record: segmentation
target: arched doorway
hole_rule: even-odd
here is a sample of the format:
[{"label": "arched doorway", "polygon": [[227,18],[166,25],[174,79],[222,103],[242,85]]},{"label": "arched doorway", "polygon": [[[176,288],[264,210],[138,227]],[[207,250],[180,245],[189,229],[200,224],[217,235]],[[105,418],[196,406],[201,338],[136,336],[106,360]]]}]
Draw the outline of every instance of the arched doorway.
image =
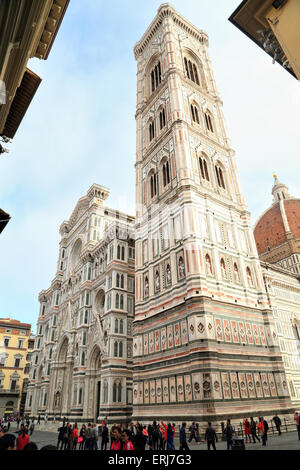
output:
[{"label": "arched doorway", "polygon": [[93,391],[93,398],[94,396],[93,405],[91,411],[93,419],[96,422],[100,414],[101,398],[101,363],[102,365],[101,356],[101,351],[99,346],[95,345],[91,352],[89,364],[90,374],[90,386]]},{"label": "arched doorway", "polygon": [[70,387],[70,375],[72,367],[72,363],[71,365],[67,363],[67,356],[69,344],[69,341],[67,337],[65,337],[59,349],[57,357],[58,366],[59,372],[56,383],[55,387],[54,402],[54,414],[59,415],[64,414],[64,415],[69,413]]}]

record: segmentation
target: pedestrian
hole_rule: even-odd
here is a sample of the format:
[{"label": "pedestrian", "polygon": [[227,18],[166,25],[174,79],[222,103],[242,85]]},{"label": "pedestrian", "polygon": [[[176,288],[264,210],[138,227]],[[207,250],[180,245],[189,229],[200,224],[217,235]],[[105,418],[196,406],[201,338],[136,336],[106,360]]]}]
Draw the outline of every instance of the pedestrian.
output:
[{"label": "pedestrian", "polygon": [[189,450],[189,449],[186,438],[186,422],[184,422],[183,424],[182,422],[182,427],[180,429],[180,449],[178,450]]},{"label": "pedestrian", "polygon": [[145,447],[147,442],[147,436],[143,434],[143,426],[139,425],[137,427],[137,433],[135,437],[135,450],[138,451],[145,451]]},{"label": "pedestrian", "polygon": [[48,414],[45,414],[44,417],[44,421],[46,425],[48,421]]},{"label": "pedestrian", "polygon": [[295,412],[294,416],[294,420],[297,428],[298,436],[299,441],[300,439],[300,417],[298,412]]},{"label": "pedestrian", "polygon": [[122,449],[121,434],[121,429],[119,426],[115,426],[112,431],[112,437],[113,439],[110,450],[120,451]]},{"label": "pedestrian", "polygon": [[23,450],[24,447],[30,442],[30,438],[28,434],[28,428],[25,426],[23,426],[20,434],[18,438],[17,439],[17,450]]},{"label": "pedestrian", "polygon": [[72,444],[71,450],[75,450],[77,449],[78,437],[79,439],[78,430],[78,426],[76,422],[72,430],[72,440],[71,444]]},{"label": "pedestrian", "polygon": [[174,430],[170,423],[168,423],[167,430],[167,450],[175,450],[174,443]]},{"label": "pedestrian", "polygon": [[34,431],[34,422],[33,419],[29,429],[30,431],[30,435],[31,437]]},{"label": "pedestrian", "polygon": [[91,437],[92,449],[90,450],[98,450],[98,433],[97,424],[95,423],[93,423],[92,428],[92,439]]},{"label": "pedestrian", "polygon": [[262,446],[266,446],[267,436],[268,426],[267,422],[262,418],[264,417],[260,417],[259,419],[258,430],[260,437],[261,435],[262,442]]},{"label": "pedestrian", "polygon": [[231,424],[231,420],[229,419],[227,419],[227,424],[225,430],[224,428],[224,433],[226,436],[227,446],[227,450],[232,450],[232,446],[233,440],[232,441],[233,436],[233,432],[234,432]]},{"label": "pedestrian", "polygon": [[91,443],[92,435],[92,427],[91,423],[88,423],[88,428],[87,426],[86,432],[85,447],[84,445],[85,450],[92,450],[92,441]]},{"label": "pedestrian", "polygon": [[61,450],[66,446],[67,436],[67,426],[64,425],[59,428],[58,429],[58,435],[57,450],[59,450],[59,446],[61,446],[60,450]]},{"label": "pedestrian", "polygon": [[57,422],[56,421],[56,415],[54,415],[53,418],[53,423]]},{"label": "pedestrian", "polygon": [[39,426],[40,424],[41,417],[39,413],[37,423]]},{"label": "pedestrian", "polygon": [[107,445],[109,442],[109,430],[105,422],[102,427],[102,433],[101,446],[101,450],[107,450]]},{"label": "pedestrian", "polygon": [[254,417],[250,417],[250,429],[253,441],[254,444],[256,442],[255,438],[256,439],[260,442],[260,438],[257,435],[256,430],[257,428],[256,423],[253,418]]},{"label": "pedestrian", "polygon": [[71,450],[72,448],[72,425],[69,423],[67,423],[67,438],[65,450]]},{"label": "pedestrian", "polygon": [[245,442],[248,443],[248,439],[250,444],[251,442],[251,434],[250,423],[247,417],[243,421],[244,430],[245,434]]},{"label": "pedestrian", "polygon": [[188,442],[191,443],[192,439],[196,439],[195,440],[197,443],[196,434],[196,429],[195,422],[193,422],[189,429],[190,433],[190,434]]},{"label": "pedestrian", "polygon": [[122,439],[123,443],[122,448],[123,451],[134,450],[134,447],[130,439],[131,435],[131,431],[127,429],[124,429],[122,433]]},{"label": "pedestrian", "polygon": [[281,432],[281,420],[276,413],[275,416],[274,415],[273,420],[274,422],[279,435],[283,434]]},{"label": "pedestrian", "polygon": [[148,430],[148,438],[149,450],[153,450],[153,434],[154,430],[152,425],[150,423],[148,426],[147,432]]},{"label": "pedestrian", "polygon": [[0,451],[9,450],[16,450],[16,436],[12,434],[5,434],[4,436],[0,438]]},{"label": "pedestrian", "polygon": [[85,424],[83,424],[80,430],[78,441],[79,445],[79,450],[83,450],[84,449],[85,441],[86,432],[86,428]]},{"label": "pedestrian", "polygon": [[207,446],[209,451],[211,446],[212,446],[214,450],[216,450],[216,446],[215,443],[218,442],[217,436],[215,430],[212,426],[211,422],[209,422],[205,434],[205,439],[207,442]]}]

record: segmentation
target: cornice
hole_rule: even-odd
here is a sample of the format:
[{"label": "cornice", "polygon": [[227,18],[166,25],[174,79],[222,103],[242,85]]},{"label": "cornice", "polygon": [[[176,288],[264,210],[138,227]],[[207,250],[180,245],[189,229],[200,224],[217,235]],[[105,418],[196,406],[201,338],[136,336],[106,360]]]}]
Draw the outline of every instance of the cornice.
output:
[{"label": "cornice", "polygon": [[185,31],[202,44],[208,46],[209,42],[208,39],[208,35],[203,31],[198,29],[175,10],[172,5],[168,3],[164,3],[159,7],[158,12],[156,16],[142,37],[140,41],[135,44],[134,49],[134,53],[136,61],[141,54],[142,54],[153,38],[161,26],[163,22],[166,18],[171,18],[176,25],[181,27]]}]

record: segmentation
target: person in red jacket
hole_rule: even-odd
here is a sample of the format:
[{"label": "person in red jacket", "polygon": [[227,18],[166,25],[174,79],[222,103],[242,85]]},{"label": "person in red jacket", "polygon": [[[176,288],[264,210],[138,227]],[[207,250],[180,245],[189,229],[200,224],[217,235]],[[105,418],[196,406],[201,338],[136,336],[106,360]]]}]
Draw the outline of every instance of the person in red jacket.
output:
[{"label": "person in red jacket", "polygon": [[78,436],[79,438],[78,431],[78,426],[76,422],[74,425],[74,427],[72,431],[72,450],[76,450],[78,441]]},{"label": "person in red jacket", "polygon": [[129,438],[130,438],[131,434],[129,430],[128,429],[124,429],[122,435],[123,445],[122,450],[126,451],[130,450],[134,450],[134,447],[132,443]]},{"label": "person in red jacket", "polygon": [[110,450],[114,450],[117,451],[122,450],[121,434],[121,430],[120,427],[115,426],[112,432],[112,437],[113,439]]},{"label": "person in red jacket", "polygon": [[28,428],[24,426],[21,427],[21,432],[18,438],[17,439],[17,450],[23,450],[26,445],[30,442],[30,439],[28,433]]}]

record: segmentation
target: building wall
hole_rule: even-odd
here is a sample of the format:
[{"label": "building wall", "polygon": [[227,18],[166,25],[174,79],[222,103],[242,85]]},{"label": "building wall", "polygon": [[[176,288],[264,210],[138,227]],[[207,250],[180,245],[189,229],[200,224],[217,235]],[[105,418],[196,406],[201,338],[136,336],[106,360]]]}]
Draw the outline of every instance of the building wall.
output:
[{"label": "building wall", "polygon": [[32,325],[21,323],[15,320],[7,319],[0,319],[0,359],[1,363],[0,368],[0,416],[4,416],[5,412],[11,411],[19,411],[23,382],[26,377],[24,371],[26,364],[26,359],[28,347],[28,342]]}]

